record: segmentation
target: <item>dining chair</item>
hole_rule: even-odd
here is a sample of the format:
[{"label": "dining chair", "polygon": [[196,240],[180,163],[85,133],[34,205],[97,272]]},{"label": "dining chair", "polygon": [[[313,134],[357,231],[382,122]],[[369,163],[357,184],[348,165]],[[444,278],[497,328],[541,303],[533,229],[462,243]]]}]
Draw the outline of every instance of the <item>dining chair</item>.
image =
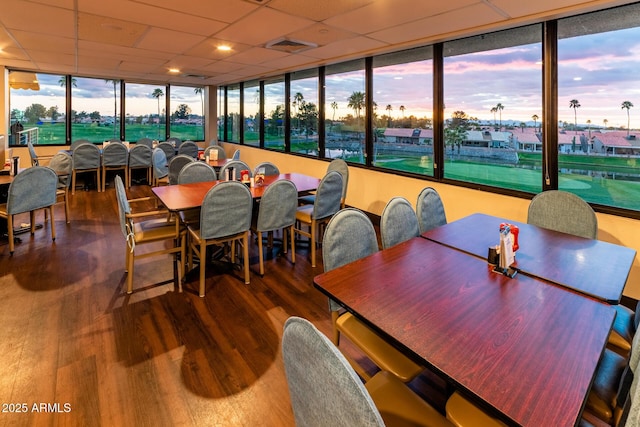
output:
[{"label": "dining chair", "polygon": [[[311,248],[311,257],[312,267],[316,267],[316,247],[320,231],[320,227],[328,223],[332,216],[340,210],[341,197],[342,193],[342,178],[340,173],[336,171],[332,171],[327,173],[319,183],[315,198],[313,205],[303,205],[298,207],[296,213],[296,220],[295,233],[300,234],[309,238],[309,244]],[[308,231],[302,228],[306,227]]]},{"label": "dining chair", "polygon": [[[339,172],[342,178],[343,182],[342,187],[341,208],[345,208],[346,204],[346,196],[348,187],[349,175],[349,171],[348,164],[344,160],[340,159],[333,159],[329,164],[327,168],[327,173],[331,171],[335,171]],[[315,199],[315,194],[310,194],[299,198],[299,203],[304,204],[313,204]]]},{"label": "dining chair", "polygon": [[101,156],[100,149],[92,143],[83,143],[76,146],[73,150],[73,160],[72,181],[71,185],[72,189],[72,194],[75,194],[76,182],[77,173],[96,172],[96,186],[99,193],[101,190],[101,180],[100,176],[101,162]]},{"label": "dining chair", "polygon": [[[268,186],[265,190],[258,204],[258,212],[252,225],[252,229],[257,235],[259,258],[259,272],[262,277],[264,273],[263,233],[269,233],[278,230],[283,230],[283,250],[286,255],[287,251],[287,240],[291,241],[291,260],[295,265],[295,235],[294,228],[298,203],[297,202],[298,191],[294,183],[289,180],[279,180]],[[289,232],[289,239],[287,239],[287,232]]]},{"label": "dining chair", "polygon": [[65,209],[65,219],[67,224],[70,223],[69,194],[69,189],[71,181],[71,177],[73,168],[73,160],[71,156],[65,152],[58,152],[50,160],[48,167],[54,170],[58,177],[56,196],[57,203],[63,202]]},{"label": "dining chair", "polygon": [[416,206],[416,212],[418,219],[421,234],[439,226],[447,224],[446,216],[444,206],[440,196],[436,190],[430,187],[426,187],[418,195]]},{"label": "dining chair", "polygon": [[386,205],[381,215],[380,226],[381,241],[383,249],[385,249],[420,235],[418,219],[416,214],[408,200],[402,197],[394,197]]},{"label": "dining chair", "polygon": [[240,155],[241,153],[239,149],[236,149],[233,154],[232,159],[235,160],[240,160]]},{"label": "dining chair", "polygon": [[175,137],[169,137],[171,138],[167,138],[166,141],[167,142],[172,145],[175,149],[179,149],[179,148],[183,142],[181,138]]},{"label": "dining chair", "polygon": [[184,184],[200,182],[213,181],[217,180],[216,172],[211,166],[203,162],[195,162],[188,163],[183,167],[179,173],[177,183],[180,184]]},{"label": "dining chair", "polygon": [[168,174],[168,165],[166,155],[164,151],[160,148],[156,147],[152,152],[152,156],[153,186],[158,186],[162,184],[169,185]]},{"label": "dining chair", "polygon": [[195,161],[193,157],[183,154],[179,154],[173,158],[169,161],[168,170],[168,177],[170,185],[174,185],[178,184],[178,176],[183,167],[188,164]]},{"label": "dining chair", "polygon": [[220,182],[209,190],[203,200],[200,211],[200,222],[187,224],[189,247],[189,268],[192,268],[194,252],[200,260],[199,283],[199,297],[205,297],[206,248],[211,245],[231,244],[231,261],[235,262],[235,243],[241,243],[243,250],[244,278],[245,284],[250,284],[248,241],[251,223],[253,202],[251,193],[245,184],[233,181]]},{"label": "dining chair", "polygon": [[271,162],[260,162],[254,169],[254,176],[259,173],[260,170],[264,171],[262,172],[265,176],[274,175],[279,175],[280,173],[279,169],[276,165]]},{"label": "dining chair", "polygon": [[217,151],[218,153],[218,159],[221,160],[226,159],[226,153],[224,149],[220,146],[216,145],[212,145],[207,147],[206,147],[204,151],[204,154],[205,158],[208,154],[211,158],[212,156],[211,152],[213,151]]},{"label": "dining chair", "polygon": [[128,167],[128,175],[127,188],[131,187],[133,171],[142,169],[145,170],[146,178],[147,183],[151,184],[152,182],[153,156],[153,149],[144,144],[137,143],[129,150]]},{"label": "dining chair", "polygon": [[30,229],[31,235],[34,235],[36,227],[35,218],[35,210],[44,209],[48,210],[50,218],[51,237],[54,242],[56,238],[53,205],[55,205],[57,199],[56,195],[58,183],[58,177],[54,171],[48,167],[38,166],[33,166],[17,174],[9,185],[6,203],[0,205],[0,217],[7,219],[8,238],[10,255],[13,255],[14,249],[14,215],[30,212]]},{"label": "dining chair", "polygon": [[165,154],[168,163],[169,162],[170,162],[172,158],[176,155],[176,149],[171,142],[167,141],[163,141],[165,142],[160,142],[157,146],[157,148],[160,148]]},{"label": "dining chair", "polygon": [[405,425],[447,427],[452,426],[439,412],[400,381],[383,371],[378,373],[364,385],[361,380],[340,351],[308,320],[298,317],[290,317],[285,321],[282,339],[282,354],[296,427],[365,426]]},{"label": "dining chair", "polygon": [[[174,268],[177,268],[178,290],[182,292],[182,279],[184,275],[185,249],[185,235],[181,233],[179,220],[174,219],[168,220],[167,211],[157,210],[142,212],[132,212],[131,204],[146,202],[153,202],[153,197],[147,197],[132,199],[127,199],[125,187],[120,176],[116,175],[115,182],[120,228],[126,242],[125,269],[127,276],[127,294],[131,294],[133,290],[134,265],[136,259],[169,254],[180,255],[180,259],[175,261]],[[139,248],[144,244],[146,248],[155,243],[157,247],[155,251],[145,250],[138,252]],[[170,242],[169,246],[159,243]]]},{"label": "dining chair", "polygon": [[78,146],[85,143],[92,143],[87,139],[78,139],[74,141],[73,141],[70,146],[70,150],[72,151]]},{"label": "dining chair", "polygon": [[182,154],[190,156],[195,159],[199,158],[198,157],[198,147],[196,143],[192,141],[186,140],[188,141],[184,141],[179,147],[178,150],[178,154]]},{"label": "dining chair", "polygon": [[572,193],[560,190],[549,190],[537,194],[531,201],[528,210],[527,223],[541,227],[590,239],[597,239],[598,225],[596,214],[588,203],[578,196]]},{"label": "dining chair", "polygon": [[[345,336],[371,360],[379,368],[390,373],[404,383],[413,379],[423,371],[422,367],[411,360],[336,302],[329,298],[329,308],[331,313],[333,328],[332,342],[339,347],[341,334]],[[324,271],[327,272],[370,255],[378,251],[378,244],[374,227],[370,220],[362,211],[352,208],[345,208],[336,213],[328,223],[324,234],[322,248],[324,267]],[[354,358],[344,355],[358,373],[365,381],[371,380],[371,375]]]},{"label": "dining chair", "polygon": [[233,181],[233,175],[235,172],[235,181],[241,181],[241,171],[246,170],[249,172],[249,177],[253,176],[253,173],[250,167],[244,162],[240,160],[232,160],[222,166],[218,175],[219,179],[223,180],[227,180],[227,171],[229,171],[228,179]]},{"label": "dining chair", "polygon": [[145,137],[138,139],[136,142],[136,146],[142,145],[146,146],[151,149],[153,149],[153,140],[150,138]]},{"label": "dining chair", "polygon": [[122,170],[124,173],[124,182],[129,182],[128,171],[129,152],[126,146],[120,142],[111,142],[103,148],[102,157],[102,191],[106,191],[106,176],[108,171]]}]

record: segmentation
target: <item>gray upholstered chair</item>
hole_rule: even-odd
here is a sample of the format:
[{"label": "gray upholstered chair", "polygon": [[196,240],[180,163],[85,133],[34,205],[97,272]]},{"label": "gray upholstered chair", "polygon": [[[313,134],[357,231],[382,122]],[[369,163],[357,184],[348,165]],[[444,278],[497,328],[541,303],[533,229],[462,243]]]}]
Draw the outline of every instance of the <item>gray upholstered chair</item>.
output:
[{"label": "gray upholstered chair", "polygon": [[169,185],[174,185],[178,184],[178,177],[183,167],[190,163],[194,162],[196,160],[192,157],[184,154],[179,154],[169,161],[168,172]]},{"label": "gray upholstered chair", "polygon": [[[312,268],[316,266],[316,246],[318,242],[318,235],[320,226],[327,223],[335,213],[340,210],[340,206],[342,191],[342,178],[339,172],[335,171],[331,171],[326,174],[319,184],[313,205],[302,205],[297,208],[295,233],[305,236],[310,238]],[[308,231],[302,228],[307,227]]]},{"label": "gray upholstered chair", "polygon": [[439,226],[447,224],[446,216],[444,206],[440,197],[436,190],[430,187],[426,187],[418,195],[416,206],[416,212],[418,219],[421,234]]},{"label": "gray upholstered chair", "polygon": [[294,183],[288,180],[279,180],[267,187],[264,192],[259,202],[257,215],[255,222],[252,226],[252,230],[257,234],[259,258],[259,267],[260,275],[264,275],[264,265],[263,242],[262,233],[267,232],[267,233],[282,229],[283,231],[283,247],[284,253],[287,253],[287,230],[289,233],[291,244],[292,263],[295,263],[295,239],[294,226],[296,218],[297,202],[297,189]]},{"label": "gray upholstered chair", "polygon": [[218,159],[221,160],[226,159],[226,153],[224,149],[220,146],[216,145],[212,145],[206,148],[205,148],[204,152],[205,158],[208,154],[210,157],[214,156],[210,153],[215,150],[218,154]]},{"label": "gray upholstered chair", "polygon": [[241,153],[239,149],[236,149],[233,154],[232,159],[235,160],[240,160],[240,155]]},{"label": "gray upholstered chair", "polygon": [[63,202],[65,207],[65,217],[66,223],[70,223],[69,194],[69,189],[71,181],[71,177],[73,168],[73,160],[71,156],[65,152],[58,152],[50,160],[48,167],[54,170],[58,177],[58,181],[56,195],[56,199],[57,203]]},{"label": "gray upholstered chair", "polygon": [[380,372],[364,385],[342,354],[336,348],[320,331],[308,321],[298,317],[291,317],[285,322],[282,341],[282,352],[285,370],[296,425],[300,427],[360,426],[415,425],[442,427],[452,426],[439,412],[419,397],[407,386],[386,372]]},{"label": "gray upholstered chair", "polygon": [[265,176],[272,175],[279,175],[280,173],[279,168],[274,164],[270,162],[263,162],[259,164],[254,168],[254,176],[259,173],[260,170],[264,171],[262,172]]},{"label": "gray upholstered chair", "polygon": [[217,176],[215,170],[210,166],[203,162],[195,161],[185,165],[180,172],[178,176],[177,184],[184,184],[217,180]]},{"label": "gray upholstered chair", "polygon": [[76,182],[76,177],[78,173],[91,172],[96,172],[96,185],[99,192],[101,191],[101,180],[100,176],[101,162],[101,156],[100,149],[92,143],[83,143],[76,146],[73,150],[73,160],[72,181],[71,185],[72,189],[72,194],[75,194]]},{"label": "gray upholstered chair", "polygon": [[414,210],[410,203],[404,197],[394,197],[388,202],[383,211],[381,216],[380,227],[382,246],[385,249],[420,235],[418,219]]},{"label": "gray upholstered chair", "polygon": [[165,151],[158,147],[153,150],[152,154],[153,186],[158,186],[162,184],[168,184],[168,164]]},{"label": "gray upholstered chair", "polygon": [[166,142],[170,143],[175,149],[179,149],[182,143],[183,142],[181,138],[175,137],[169,137],[171,138],[167,138]]},{"label": "gray upholstered chair", "polygon": [[[348,186],[349,177],[349,173],[348,164],[344,160],[340,159],[333,159],[329,164],[327,168],[327,173],[331,171],[335,171],[339,172],[342,177],[343,181],[341,204],[341,208],[344,208],[346,205],[346,198]],[[313,204],[315,200],[315,194],[299,197],[299,202],[302,204]]]},{"label": "gray upholstered chair", "polygon": [[56,195],[58,183],[58,177],[54,171],[48,167],[34,166],[17,174],[9,186],[6,204],[0,204],[0,217],[6,218],[7,222],[9,247],[10,255],[14,252],[14,229],[13,219],[14,215],[29,212],[30,216],[31,234],[35,233],[36,226],[35,221],[35,211],[41,209],[48,209],[51,220],[50,223],[52,240],[55,241],[56,236],[55,231],[55,225],[53,211],[53,206],[57,201]]},{"label": "gray upholstered chair", "polygon": [[531,200],[528,210],[527,223],[541,227],[590,239],[597,239],[598,224],[595,213],[589,204],[575,194],[559,190],[552,190],[540,193]]},{"label": "gray upholstered chair", "polygon": [[[324,234],[322,248],[324,264],[324,271],[327,272],[372,254],[378,251],[378,245],[375,230],[369,218],[359,210],[351,208],[339,210],[328,223]],[[402,381],[407,382],[413,379],[424,369],[402,354],[362,322],[335,302],[329,299],[329,307],[332,315],[333,331],[333,341],[335,345],[339,345],[341,334],[345,336],[381,369],[389,372]],[[362,366],[350,357],[346,357],[361,377],[368,381],[371,377]]]},{"label": "gray upholstered chair", "polygon": [[70,146],[70,150],[72,151],[78,146],[81,144],[88,143],[92,143],[87,139],[78,139],[74,141],[73,141]]},{"label": "gray upholstered chair", "polygon": [[206,248],[211,245],[218,245],[226,243],[231,243],[231,259],[235,262],[235,242],[241,242],[243,249],[244,275],[245,285],[250,283],[248,242],[251,223],[253,202],[250,191],[244,184],[233,181],[217,183],[206,195],[202,203],[200,211],[200,222],[188,224],[189,244],[189,267],[192,268],[193,262],[193,252],[197,255],[200,261],[199,284],[199,295],[204,298],[205,290]]},{"label": "gray upholstered chair", "polygon": [[[182,290],[181,283],[184,272],[185,248],[185,235],[181,233],[179,221],[167,219],[167,212],[159,210],[132,213],[131,204],[152,201],[152,197],[147,197],[128,200],[122,179],[117,174],[115,178],[116,196],[118,205],[119,219],[121,230],[127,244],[126,251],[125,271],[127,275],[127,293],[132,294],[135,259],[167,254],[180,254],[180,260],[176,263],[178,270],[178,289]],[[172,243],[169,247],[164,245],[153,251],[146,250],[141,253],[137,252],[138,248],[146,243],[168,241]],[[138,221],[142,218],[147,220]]]},{"label": "gray upholstered chair", "polygon": [[143,137],[136,141],[136,145],[142,145],[146,146],[151,149],[153,149],[153,141],[151,138]]},{"label": "gray upholstered chair", "polygon": [[128,176],[127,189],[131,186],[133,171],[142,169],[145,170],[147,183],[152,184],[152,178],[153,160],[152,162],[153,152],[149,146],[138,143],[129,150],[128,171]]},{"label": "gray upholstered chair", "polygon": [[107,171],[120,170],[124,171],[124,182],[129,182],[128,175],[128,165],[129,153],[127,147],[120,142],[111,142],[104,146],[102,154],[102,191],[106,191],[106,179]]},{"label": "gray upholstered chair", "polygon": [[218,174],[219,179],[223,180],[227,180],[227,171],[229,171],[229,175],[228,179],[233,181],[233,172],[235,172],[235,180],[240,182],[241,178],[241,171],[246,169],[249,173],[249,177],[253,176],[251,168],[244,162],[240,160],[232,160],[227,163],[220,168],[220,172]]},{"label": "gray upholstered chair", "polygon": [[165,154],[168,163],[169,162],[170,162],[172,158],[176,155],[176,149],[172,143],[168,141],[163,141],[165,142],[160,142],[157,146],[157,148],[160,148]]},{"label": "gray upholstered chair", "polygon": [[198,147],[196,143],[192,141],[185,141],[179,146],[178,150],[178,154],[182,154],[190,156],[194,158],[195,159],[197,159],[198,155]]}]

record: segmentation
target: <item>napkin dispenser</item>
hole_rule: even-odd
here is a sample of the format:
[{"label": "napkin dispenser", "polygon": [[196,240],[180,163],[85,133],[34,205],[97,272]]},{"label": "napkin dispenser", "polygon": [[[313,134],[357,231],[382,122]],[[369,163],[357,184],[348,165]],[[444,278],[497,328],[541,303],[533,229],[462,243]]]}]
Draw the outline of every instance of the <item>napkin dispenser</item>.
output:
[{"label": "napkin dispenser", "polygon": [[515,261],[515,252],[518,248],[516,239],[517,233],[513,232],[511,224],[503,224],[500,225],[500,243],[498,247],[489,249],[488,262],[497,264],[496,265],[493,270],[512,278],[517,274],[517,269],[511,266]]}]

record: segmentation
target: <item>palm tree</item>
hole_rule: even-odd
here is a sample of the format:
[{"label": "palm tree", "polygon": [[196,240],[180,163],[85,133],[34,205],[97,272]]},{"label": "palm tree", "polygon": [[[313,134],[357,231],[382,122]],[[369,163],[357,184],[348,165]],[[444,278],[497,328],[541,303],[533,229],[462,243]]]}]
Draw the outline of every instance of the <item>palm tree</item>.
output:
[{"label": "palm tree", "polygon": [[404,113],[406,109],[407,108],[403,105],[402,104],[399,108],[402,113],[403,118],[404,120]]},{"label": "palm tree", "polygon": [[604,119],[603,121],[605,129],[607,128],[608,123],[608,119]]},{"label": "palm tree", "polygon": [[202,87],[198,87],[194,88],[194,94],[200,95],[201,103],[201,114],[204,119],[204,105],[203,92],[204,92]]},{"label": "palm tree", "polygon": [[574,99],[570,101],[570,108],[573,108],[574,110],[574,124],[576,133],[576,135],[578,130],[577,125],[577,108],[579,108],[581,106],[578,100],[576,99]]},{"label": "palm tree", "polygon": [[392,108],[391,104],[388,104],[385,109],[387,111],[388,117],[388,127],[391,127],[391,114]]},{"label": "palm tree", "polygon": [[490,111],[492,114],[493,112],[494,118],[494,127],[496,123],[496,115],[497,111],[498,111],[496,107],[492,107]]},{"label": "palm tree", "polygon": [[164,96],[164,92],[160,88],[156,88],[151,95],[153,97],[157,99],[158,107],[158,134],[160,138],[160,106],[159,99]]},{"label": "palm tree", "polygon": [[365,102],[365,94],[360,91],[356,91],[351,94],[348,99],[348,107],[354,109],[356,115],[357,121],[359,124],[360,114],[361,110],[364,108]]},{"label": "palm tree", "polygon": [[501,112],[504,108],[504,106],[500,103],[498,103],[495,108],[499,112],[500,122],[500,126],[499,124],[500,130],[502,129],[501,118]]},{"label": "palm tree", "polygon": [[[66,87],[66,76],[61,76],[58,81],[59,85],[62,87]],[[75,77],[71,77],[71,81],[72,87],[76,87],[77,89],[77,80]]]},{"label": "palm tree", "polygon": [[294,96],[292,104],[294,108],[296,110],[296,114],[298,125],[298,129],[300,126],[300,119],[299,115],[300,109],[301,108],[304,101],[304,97],[302,93],[298,92],[294,95]]},{"label": "palm tree", "polygon": [[113,85],[114,105],[114,135],[113,133],[114,138],[116,137],[117,107],[117,97],[116,86],[119,81],[120,80],[117,80],[105,79],[105,83],[110,83]]},{"label": "palm tree", "polygon": [[627,137],[629,137],[630,129],[630,107],[631,109],[634,105],[629,101],[625,101],[621,103],[621,108],[627,110],[627,115],[628,119],[627,124]]},{"label": "palm tree", "polygon": [[535,114],[531,116],[534,121],[534,130],[537,129],[537,121],[539,117],[539,116]]}]

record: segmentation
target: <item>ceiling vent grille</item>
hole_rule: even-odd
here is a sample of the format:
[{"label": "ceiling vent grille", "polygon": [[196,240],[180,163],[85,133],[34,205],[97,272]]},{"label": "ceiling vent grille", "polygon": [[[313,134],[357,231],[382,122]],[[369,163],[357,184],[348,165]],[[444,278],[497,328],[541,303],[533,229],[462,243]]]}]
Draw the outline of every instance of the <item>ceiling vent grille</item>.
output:
[{"label": "ceiling vent grille", "polygon": [[284,38],[283,38],[272,41],[266,44],[265,48],[277,50],[289,53],[297,53],[308,49],[317,47],[317,45],[313,43]]}]

